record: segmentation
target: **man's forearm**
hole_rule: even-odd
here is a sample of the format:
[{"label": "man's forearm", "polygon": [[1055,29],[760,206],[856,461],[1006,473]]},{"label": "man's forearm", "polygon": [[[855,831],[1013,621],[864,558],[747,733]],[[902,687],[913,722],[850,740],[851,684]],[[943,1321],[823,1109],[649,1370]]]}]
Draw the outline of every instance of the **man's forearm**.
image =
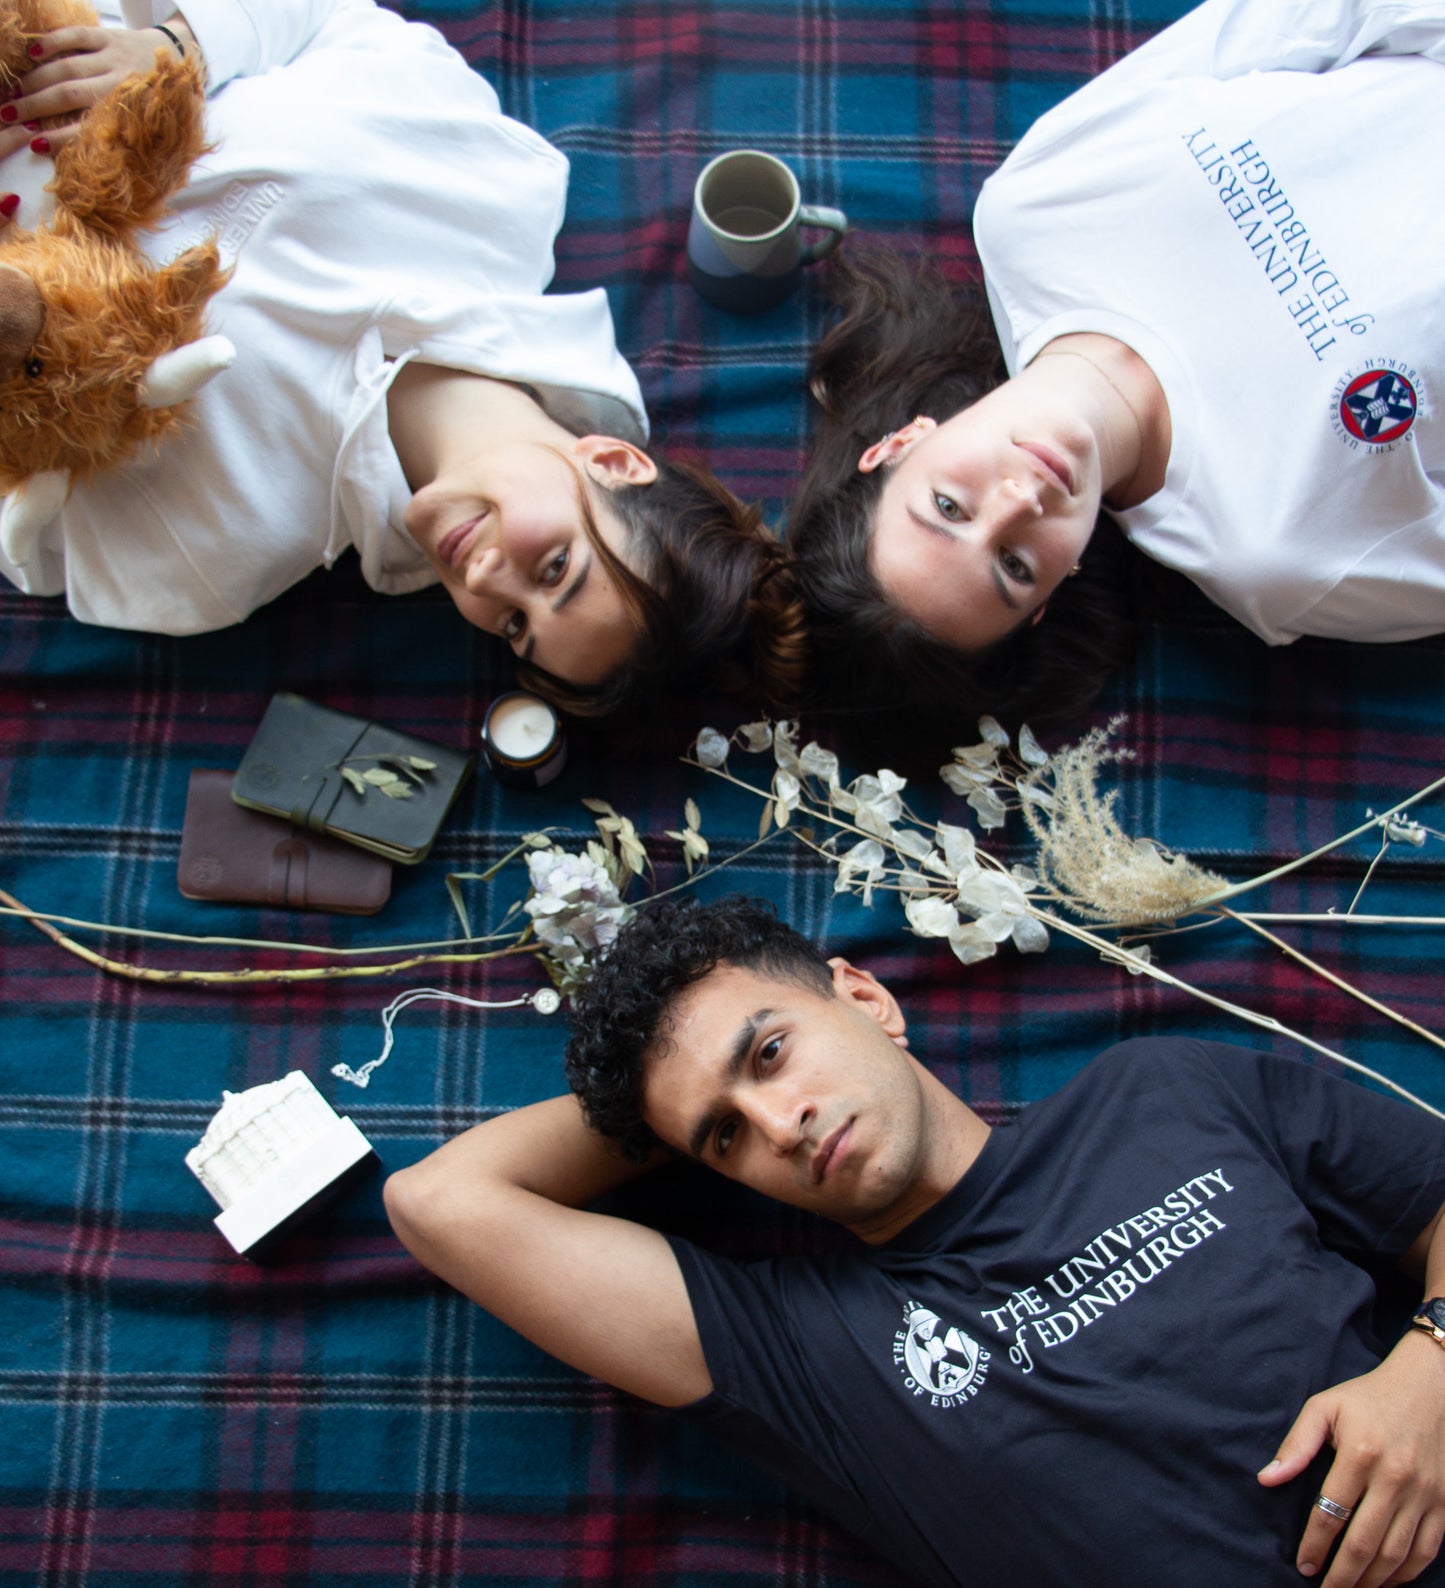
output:
[{"label": "man's forearm", "polygon": [[384,1187],[387,1210],[399,1238],[422,1264],[545,1350],[610,1383],[663,1405],[680,1405],[706,1394],[711,1385],[682,1273],[668,1243],[654,1231],[629,1220],[583,1211],[589,1203],[648,1169],[622,1158],[587,1126],[577,1101],[568,1095],[514,1111],[472,1128],[412,1167],[393,1174]]},{"label": "man's forearm", "polygon": [[[1408,1273],[1422,1276],[1422,1300],[1445,1295],[1445,1209],[1442,1209],[1401,1260],[1401,1267]],[[1445,1396],[1445,1348],[1421,1330],[1410,1327],[1389,1354],[1411,1359],[1421,1375],[1421,1392],[1426,1395]]]},{"label": "man's forearm", "polygon": [[576,1098],[564,1095],[500,1115],[457,1136],[414,1165],[390,1176],[385,1187],[386,1208],[400,1238],[422,1261],[434,1266],[421,1248],[433,1249],[440,1239],[452,1242],[459,1223],[471,1226],[509,1192],[523,1192],[566,1207],[581,1208],[646,1171],[652,1164],[632,1164],[587,1126]]}]

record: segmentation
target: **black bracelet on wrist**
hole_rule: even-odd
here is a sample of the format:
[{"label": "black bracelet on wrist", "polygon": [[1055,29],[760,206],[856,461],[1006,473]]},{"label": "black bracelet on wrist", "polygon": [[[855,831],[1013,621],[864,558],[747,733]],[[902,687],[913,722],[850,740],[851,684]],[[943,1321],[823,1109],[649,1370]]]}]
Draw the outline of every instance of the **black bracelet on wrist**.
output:
[{"label": "black bracelet on wrist", "polygon": [[178,52],[180,59],[185,60],[185,47],[179,36],[170,28],[163,24],[151,24],[154,29],[163,33],[175,47]]}]

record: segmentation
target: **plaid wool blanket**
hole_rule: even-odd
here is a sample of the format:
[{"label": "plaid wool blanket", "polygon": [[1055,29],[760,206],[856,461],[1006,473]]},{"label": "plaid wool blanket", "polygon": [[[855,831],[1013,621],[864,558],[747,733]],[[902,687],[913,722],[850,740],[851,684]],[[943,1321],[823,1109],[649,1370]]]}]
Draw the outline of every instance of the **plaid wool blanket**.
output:
[{"label": "plaid wool blanket", "polygon": [[[237,1259],[212,1227],[213,1204],[183,1164],[223,1094],[302,1069],[398,1168],[471,1123],[560,1089],[564,1017],[419,1003],[398,1018],[395,1052],[363,1093],[330,1074],[378,1055],[383,1005],[419,983],[501,1001],[540,984],[532,960],[423,968],[400,977],[210,986],[128,980],[83,961],[14,917],[0,920],[0,1579],[49,1587],[378,1584],[884,1585],[899,1579],[839,1528],[684,1425],[561,1367],[428,1277],[390,1236],[375,1174],[300,1233],[272,1266]],[[604,797],[635,822],[665,888],[683,877],[673,830],[692,797],[721,869],[700,890],[763,893],[803,932],[877,971],[911,1014],[914,1050],[991,1121],[1051,1092],[1106,1045],[1136,1034],[1194,1033],[1292,1051],[1292,1044],[1066,943],[964,969],[942,946],[907,935],[895,902],[834,895],[830,866],[784,835],[757,849],[758,801],[672,759],[579,740],[565,776],[536,796],[473,780],[425,864],[398,869],[393,900],[377,918],[352,919],[186,902],[175,882],[187,779],[193,766],[234,768],[272,692],[281,687],[457,745],[474,746],[485,704],[509,679],[501,649],[467,631],[440,592],[383,600],[343,563],[228,633],[175,641],[81,627],[56,603],[0,593],[0,886],[35,910],[145,930],[352,946],[410,943],[453,935],[445,874],[486,872],[529,830],[549,825],[572,848],[594,829],[583,797]],[[504,107],[564,149],[574,172],[557,285],[605,285],[664,444],[707,460],[733,488],[780,511],[802,456],[808,412],[802,370],[824,314],[817,280],[783,307],[744,321],[703,304],[687,285],[683,255],[692,183],[704,162],[729,146],[762,145],[794,164],[808,201],[844,206],[857,227],[927,247],[957,271],[973,262],[967,219],[983,179],[1038,114],[1182,11],[1181,2],[827,0],[528,0],[489,6],[439,0],[408,12],[437,26],[500,90]],[[1119,819],[1230,878],[1247,878],[1328,841],[1437,776],[1445,715],[1445,651],[1437,641],[1377,649],[1311,641],[1269,652],[1174,578],[1155,575],[1138,660],[1103,703],[1135,758],[1117,768]],[[1268,1013],[1445,1106],[1441,1057],[1242,928],[1227,924],[1154,945],[1168,968],[1206,990]],[[1420,927],[1280,928],[1322,962],[1427,1026],[1433,1023],[1439,939]],[[636,1209],[726,1248],[805,1249],[827,1238],[801,1217],[683,1175],[634,1193]],[[139,965],[216,970],[300,963],[280,950],[76,933],[90,949]],[[1365,895],[1370,910],[1439,914],[1442,842],[1390,846]],[[1343,911],[1380,844],[1368,838],[1267,890],[1260,909]],[[706,720],[730,730],[738,715],[703,701],[666,706],[662,737],[680,752]],[[515,864],[467,894],[477,924],[498,922],[524,890]],[[920,809],[967,819],[941,785],[919,790]],[[1022,831],[1007,828],[1007,852],[1027,859]]]}]

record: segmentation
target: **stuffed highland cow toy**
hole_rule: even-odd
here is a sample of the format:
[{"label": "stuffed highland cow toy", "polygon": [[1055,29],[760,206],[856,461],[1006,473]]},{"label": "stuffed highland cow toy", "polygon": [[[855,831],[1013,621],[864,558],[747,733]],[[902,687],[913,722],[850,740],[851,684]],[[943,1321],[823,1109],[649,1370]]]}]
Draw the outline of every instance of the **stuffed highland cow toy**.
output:
[{"label": "stuffed highland cow toy", "polygon": [[[150,73],[128,79],[87,113],[80,133],[55,156],[54,217],[30,229],[14,223],[0,231],[0,490],[6,498],[0,517],[0,542],[13,563],[24,562],[40,531],[62,506],[73,483],[123,461],[143,444],[155,445],[183,418],[182,402],[235,357],[227,339],[201,336],[205,307],[227,278],[214,239],[188,250],[163,268],[152,264],[135,244],[136,234],[160,222],[167,197],[184,185],[191,164],[204,152],[204,94],[196,67],[163,46]],[[33,37],[66,25],[95,25],[95,12],[70,0],[0,0],[0,81],[9,86],[31,66],[26,47]]]}]

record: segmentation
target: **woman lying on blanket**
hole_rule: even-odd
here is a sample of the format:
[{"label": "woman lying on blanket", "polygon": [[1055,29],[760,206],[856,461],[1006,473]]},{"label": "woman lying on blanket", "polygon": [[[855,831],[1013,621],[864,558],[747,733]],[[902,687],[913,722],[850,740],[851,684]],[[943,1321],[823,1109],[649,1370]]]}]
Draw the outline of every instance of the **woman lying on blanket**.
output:
[{"label": "woman lying on blanket", "polygon": [[[644,450],[648,426],[636,378],[617,350],[604,292],[543,296],[565,200],[567,162],[535,132],[500,115],[496,92],[434,33],[363,0],[189,0],[126,0],[123,29],[71,29],[47,35],[0,128],[0,194],[47,175],[65,131],[38,136],[24,123],[91,103],[167,44],[204,60],[213,153],[201,160],[150,252],[164,260],[215,230],[235,276],[210,306],[209,328],[234,342],[239,358],[196,397],[193,425],[159,452],[76,489],[22,566],[0,560],[0,572],[25,592],[66,595],[73,614],[85,621],[176,635],[233,624],[352,545],[373,589],[402,594],[440,581],[467,621],[509,643],[530,682],[570,708],[598,714],[667,682],[700,678],[762,698],[787,696],[795,667],[791,589],[782,552],[758,518],[703,472],[665,464]],[[41,220],[27,196],[16,218]]]},{"label": "woman lying on blanket", "polygon": [[1126,549],[1114,525],[1140,550],[1189,576],[1219,605],[1272,645],[1307,634],[1373,641],[1406,640],[1445,629],[1445,398],[1445,298],[1445,164],[1425,153],[1445,146],[1445,4],[1344,0],[1211,0],[1044,116],[984,187],[973,220],[990,308],[883,254],[842,270],[841,318],[817,350],[812,381],[825,418],[788,531],[808,595],[821,691],[838,706],[907,734],[928,722],[946,743],[982,709],[1042,723],[1086,707],[1121,654]]}]

